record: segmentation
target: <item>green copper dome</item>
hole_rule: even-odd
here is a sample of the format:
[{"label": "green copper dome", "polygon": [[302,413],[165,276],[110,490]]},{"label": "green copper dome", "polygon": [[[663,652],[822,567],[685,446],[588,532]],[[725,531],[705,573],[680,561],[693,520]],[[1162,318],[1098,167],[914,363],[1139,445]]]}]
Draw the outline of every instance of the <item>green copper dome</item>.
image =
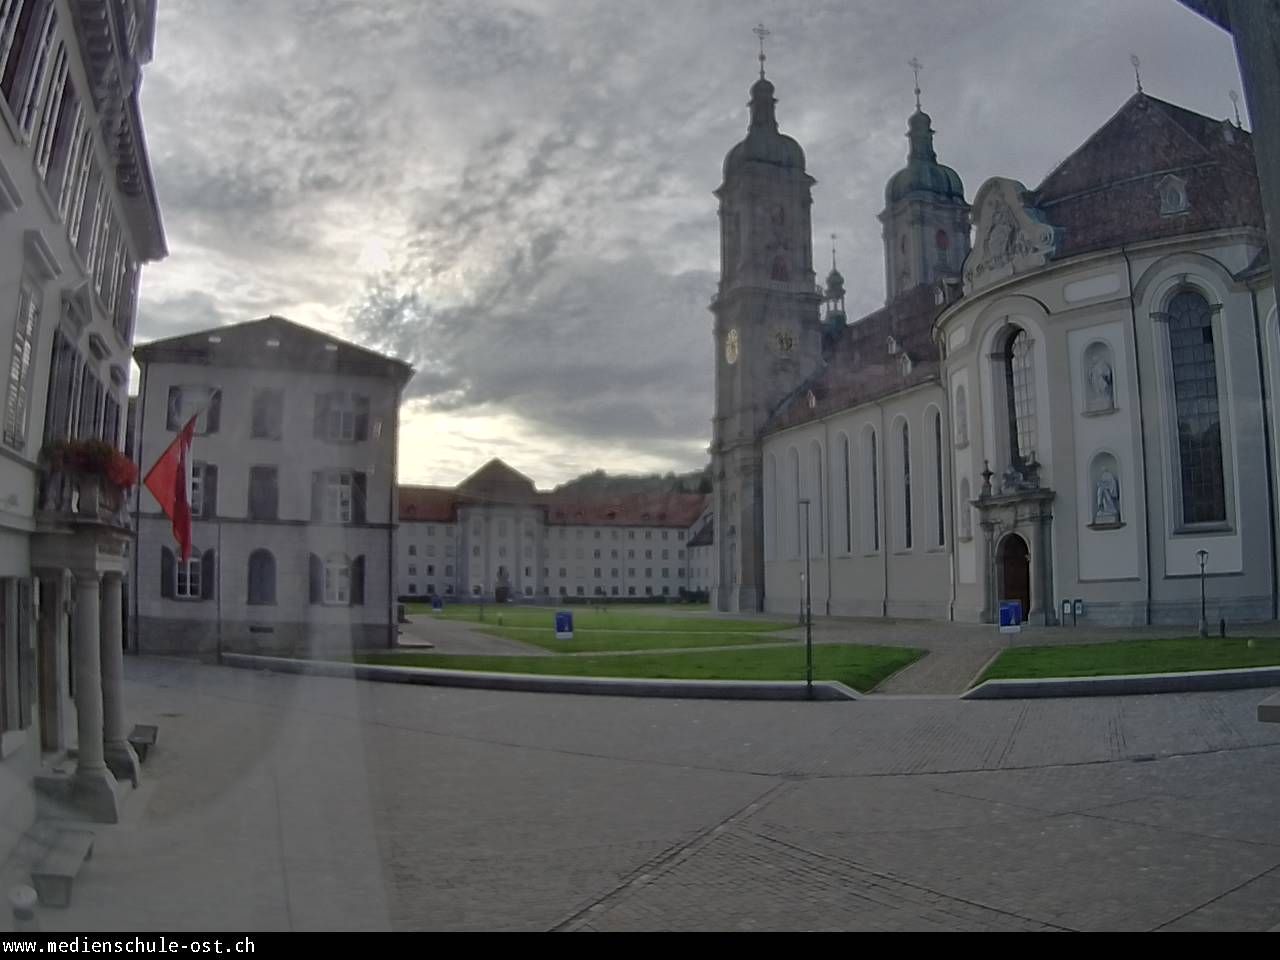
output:
[{"label": "green copper dome", "polygon": [[918,110],[910,117],[908,137],[911,144],[907,166],[895,174],[888,182],[885,193],[886,205],[890,206],[913,193],[927,193],[947,199],[964,200],[963,185],[959,176],[952,168],[939,164],[933,146],[933,132],[929,115]]},{"label": "green copper dome", "polygon": [[802,148],[794,139],[779,132],[775,114],[774,85],[762,76],[751,88],[751,121],[746,138],[731,149],[725,159],[723,172],[726,179],[735,171],[750,163],[762,163],[803,172],[805,168],[805,156]]}]

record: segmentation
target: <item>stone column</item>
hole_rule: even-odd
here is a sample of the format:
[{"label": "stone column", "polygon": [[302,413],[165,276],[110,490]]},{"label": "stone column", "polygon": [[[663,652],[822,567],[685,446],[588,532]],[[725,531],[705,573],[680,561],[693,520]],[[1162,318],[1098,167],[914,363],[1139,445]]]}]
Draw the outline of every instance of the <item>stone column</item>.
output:
[{"label": "stone column", "polygon": [[996,582],[994,536],[994,524],[984,520],[981,524],[985,542],[984,557],[983,588],[984,604],[981,616],[981,622],[990,624],[996,621]]},{"label": "stone column", "polygon": [[77,765],[72,787],[72,798],[82,813],[99,822],[118,823],[118,808],[115,791],[116,781],[105,762],[103,743],[104,724],[102,686],[100,633],[101,621],[100,572],[91,571],[75,571],[76,608],[74,626],[75,694],[77,717],[78,743]]},{"label": "stone column", "polygon": [[101,688],[103,703],[103,738],[105,763],[119,781],[129,780],[136,788],[138,782],[139,768],[137,757],[128,741],[123,698],[123,651],[122,606],[123,576],[118,573],[104,573],[101,609]]}]

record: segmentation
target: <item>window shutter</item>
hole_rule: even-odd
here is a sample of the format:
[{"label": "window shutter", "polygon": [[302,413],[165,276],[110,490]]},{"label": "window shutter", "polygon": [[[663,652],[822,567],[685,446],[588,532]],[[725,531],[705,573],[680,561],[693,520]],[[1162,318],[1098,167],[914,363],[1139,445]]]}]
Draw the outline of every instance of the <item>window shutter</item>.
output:
[{"label": "window shutter", "polygon": [[206,434],[213,434],[219,432],[220,420],[220,412],[222,393],[220,389],[215,389],[211,396],[206,416]]},{"label": "window shutter", "polygon": [[264,519],[278,520],[279,506],[278,471],[275,467],[267,468],[265,481],[266,485],[265,496],[265,511]]},{"label": "window shutter", "polygon": [[181,429],[183,425],[180,421],[181,413],[182,392],[181,387],[171,386],[168,391],[166,428],[171,431],[176,431]]},{"label": "window shutter", "polygon": [[350,605],[364,605],[365,556],[361,555],[354,559],[351,568],[350,591]]},{"label": "window shutter", "polygon": [[215,552],[211,550],[206,550],[201,557],[200,579],[201,583],[201,598],[205,600],[212,599],[214,595],[216,571],[215,562]]},{"label": "window shutter", "polygon": [[313,433],[314,438],[322,438],[325,436],[329,399],[327,394],[318,394],[315,398]]},{"label": "window shutter", "polygon": [[323,507],[325,488],[324,472],[316,471],[312,473],[311,506],[311,521],[319,521],[323,519]]},{"label": "window shutter", "polygon": [[202,519],[211,519],[217,517],[217,491],[218,469],[216,465],[206,464],[204,468],[204,484],[202,494],[203,499],[202,508]]},{"label": "window shutter", "polygon": [[173,599],[175,592],[176,557],[173,551],[167,547],[161,547],[161,567],[160,590],[162,598]]},{"label": "window shutter", "polygon": [[354,523],[361,524],[366,523],[367,474],[363,472],[354,472],[353,477],[353,508],[352,515]]},{"label": "window shutter", "polygon": [[323,567],[320,558],[312,552],[309,556],[309,597],[312,604],[320,603],[323,599]]},{"label": "window shutter", "polygon": [[364,441],[368,439],[369,417],[369,397],[356,395],[353,399],[355,412],[354,431],[356,441]]}]

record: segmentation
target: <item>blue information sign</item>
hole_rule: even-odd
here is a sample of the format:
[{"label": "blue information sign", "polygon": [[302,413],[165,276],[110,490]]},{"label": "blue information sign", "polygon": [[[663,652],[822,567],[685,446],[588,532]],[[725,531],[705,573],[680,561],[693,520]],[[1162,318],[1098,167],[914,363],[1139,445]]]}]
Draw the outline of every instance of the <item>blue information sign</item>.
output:
[{"label": "blue information sign", "polygon": [[439,612],[443,610],[443,599],[437,596],[432,598],[432,608],[433,612]]},{"label": "blue information sign", "polygon": [[563,640],[569,640],[573,638],[573,616],[571,612],[567,611],[558,611],[555,616],[555,633],[556,639]]},{"label": "blue information sign", "polygon": [[1001,601],[1000,606],[1000,612],[999,628],[1001,633],[1016,633],[1020,632],[1023,616],[1022,605],[1020,601]]}]

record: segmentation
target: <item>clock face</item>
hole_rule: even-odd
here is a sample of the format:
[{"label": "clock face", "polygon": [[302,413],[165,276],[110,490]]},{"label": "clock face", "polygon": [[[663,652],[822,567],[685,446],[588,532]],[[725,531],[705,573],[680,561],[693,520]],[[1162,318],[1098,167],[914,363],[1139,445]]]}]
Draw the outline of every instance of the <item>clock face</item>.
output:
[{"label": "clock face", "polygon": [[725,358],[727,363],[731,365],[736,363],[739,355],[740,344],[738,330],[735,328],[729,331],[726,337],[725,344]]},{"label": "clock face", "polygon": [[785,355],[790,353],[794,347],[794,338],[791,332],[783,329],[779,329],[774,332],[773,337],[774,346],[778,352]]}]

